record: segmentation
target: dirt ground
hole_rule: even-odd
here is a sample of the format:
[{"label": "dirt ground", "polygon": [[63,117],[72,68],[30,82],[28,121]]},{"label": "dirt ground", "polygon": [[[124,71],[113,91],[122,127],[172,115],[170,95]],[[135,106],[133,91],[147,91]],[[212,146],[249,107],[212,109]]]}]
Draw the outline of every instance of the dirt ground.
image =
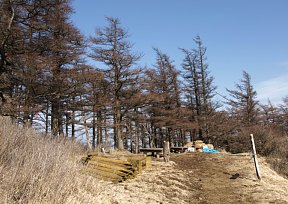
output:
[{"label": "dirt ground", "polygon": [[108,204],[112,203],[119,204],[128,204],[145,203],[149,204],[158,203],[184,203],[206,204],[231,203],[288,203],[288,181],[270,169],[264,158],[259,158],[260,162],[260,171],[262,180],[258,181],[255,172],[254,164],[249,154],[239,154],[235,155],[224,153],[185,153],[172,155],[170,162],[166,163],[160,160],[152,162],[152,167],[150,171],[146,171],[134,179],[117,184],[96,180],[91,178],[89,182],[83,185],[83,189],[78,189],[78,193],[67,201],[67,203],[91,203]]},{"label": "dirt ground", "polygon": [[260,158],[260,165],[261,181],[258,181],[255,172],[254,164],[249,154],[231,155],[233,154],[209,154],[197,153],[195,154],[189,154],[176,156],[172,159],[177,164],[176,168],[189,172],[189,182],[196,184],[200,187],[198,189],[199,196],[197,201],[197,197],[191,197],[191,203],[288,203],[288,181],[278,175],[268,167],[267,163]]}]

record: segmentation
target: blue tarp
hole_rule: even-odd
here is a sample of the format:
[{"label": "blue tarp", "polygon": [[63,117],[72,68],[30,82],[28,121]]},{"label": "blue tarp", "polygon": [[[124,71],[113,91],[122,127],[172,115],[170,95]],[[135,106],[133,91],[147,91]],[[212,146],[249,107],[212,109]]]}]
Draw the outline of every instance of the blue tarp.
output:
[{"label": "blue tarp", "polygon": [[217,150],[216,150],[208,148],[203,148],[203,152],[208,153],[221,153]]}]

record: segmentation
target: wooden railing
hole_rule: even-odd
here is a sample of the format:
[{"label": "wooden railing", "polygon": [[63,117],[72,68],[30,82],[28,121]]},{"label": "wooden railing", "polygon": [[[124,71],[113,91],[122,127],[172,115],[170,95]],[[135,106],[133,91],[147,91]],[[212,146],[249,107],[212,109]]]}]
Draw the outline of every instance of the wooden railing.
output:
[{"label": "wooden railing", "polygon": [[115,182],[121,182],[131,178],[135,178],[136,175],[140,173],[145,169],[151,169],[151,157],[138,156],[124,156],[126,157],[121,159],[115,158],[108,156],[93,155],[91,154],[86,157],[82,158],[82,163],[87,166],[86,171],[91,175],[98,178]]}]

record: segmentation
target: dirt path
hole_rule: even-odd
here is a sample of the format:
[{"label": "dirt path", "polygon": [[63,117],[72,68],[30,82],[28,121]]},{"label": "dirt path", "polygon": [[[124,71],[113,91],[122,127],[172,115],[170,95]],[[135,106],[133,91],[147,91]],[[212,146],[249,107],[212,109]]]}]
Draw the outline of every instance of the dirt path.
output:
[{"label": "dirt path", "polygon": [[260,158],[260,164],[262,175],[262,181],[258,181],[255,174],[254,165],[249,155],[213,154],[194,153],[194,154],[177,155],[171,159],[177,164],[176,168],[189,172],[189,181],[200,187],[199,192],[200,197],[196,198],[192,196],[191,199],[191,203],[201,203],[271,203],[288,203],[288,181],[284,179],[271,170],[264,161]]},{"label": "dirt path", "polygon": [[[172,160],[177,164],[177,168],[189,171],[189,182],[198,184],[200,193],[198,198],[192,197],[191,198],[195,203],[199,202],[200,203],[255,203],[255,200],[249,194],[244,196],[240,191],[242,190],[242,179],[245,174],[243,171],[229,171],[228,168],[230,165],[234,163],[233,158],[230,158],[221,154],[210,154],[196,153],[194,154],[190,154],[175,156]],[[257,181],[254,181],[255,185],[259,185]]]},{"label": "dirt path", "polygon": [[116,184],[96,180],[91,178],[88,183],[83,184],[83,188],[78,189],[78,193],[66,202],[70,204],[74,203],[121,204],[173,204],[177,203],[184,204],[193,203],[197,204],[250,203],[288,203],[288,181],[277,174],[269,168],[264,159],[260,158],[260,165],[262,177],[261,183],[256,179],[254,167],[252,160],[249,155],[234,155],[222,153],[217,154],[197,153],[186,154],[178,154],[171,157],[171,161],[167,163],[160,161],[153,161],[151,170],[147,171],[133,179],[122,183]]}]

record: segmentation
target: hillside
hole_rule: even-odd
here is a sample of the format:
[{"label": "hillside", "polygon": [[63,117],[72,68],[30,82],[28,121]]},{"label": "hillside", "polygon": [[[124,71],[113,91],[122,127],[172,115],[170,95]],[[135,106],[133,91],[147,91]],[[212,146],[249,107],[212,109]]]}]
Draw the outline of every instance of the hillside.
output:
[{"label": "hillside", "polygon": [[15,127],[10,121],[0,117],[0,203],[72,203],[76,204],[80,203],[87,204],[93,203],[106,204],[114,203],[129,204],[145,203],[149,204],[158,203],[214,203],[288,203],[288,181],[270,169],[264,157],[260,157],[260,167],[262,178],[260,182],[256,179],[254,165],[249,154],[237,154],[221,153],[217,154],[201,153],[172,154],[171,162],[166,163],[161,159],[153,159],[151,170],[147,171],[133,179],[118,184],[99,180],[86,174],[83,165],[79,162],[81,157],[86,154],[85,150],[77,143],[65,140],[61,141],[48,136],[44,137],[37,134],[31,129]]},{"label": "hillside", "polygon": [[[152,170],[144,172],[142,175],[138,175],[136,179],[130,180],[123,183],[115,184],[102,181],[91,180],[89,185],[82,189],[80,194],[71,196],[66,203],[100,203],[104,204],[115,203],[123,204],[128,203],[150,203],[200,203],[204,204],[225,203],[288,203],[288,181],[270,169],[264,158],[260,158],[260,164],[262,179],[260,182],[256,179],[254,165],[249,155],[242,154],[234,155],[225,153],[215,154],[194,153],[190,154],[184,154],[174,155],[169,163],[165,163],[160,161],[154,161]],[[232,180],[233,176],[238,178]],[[94,192],[93,189],[99,189]]]}]

